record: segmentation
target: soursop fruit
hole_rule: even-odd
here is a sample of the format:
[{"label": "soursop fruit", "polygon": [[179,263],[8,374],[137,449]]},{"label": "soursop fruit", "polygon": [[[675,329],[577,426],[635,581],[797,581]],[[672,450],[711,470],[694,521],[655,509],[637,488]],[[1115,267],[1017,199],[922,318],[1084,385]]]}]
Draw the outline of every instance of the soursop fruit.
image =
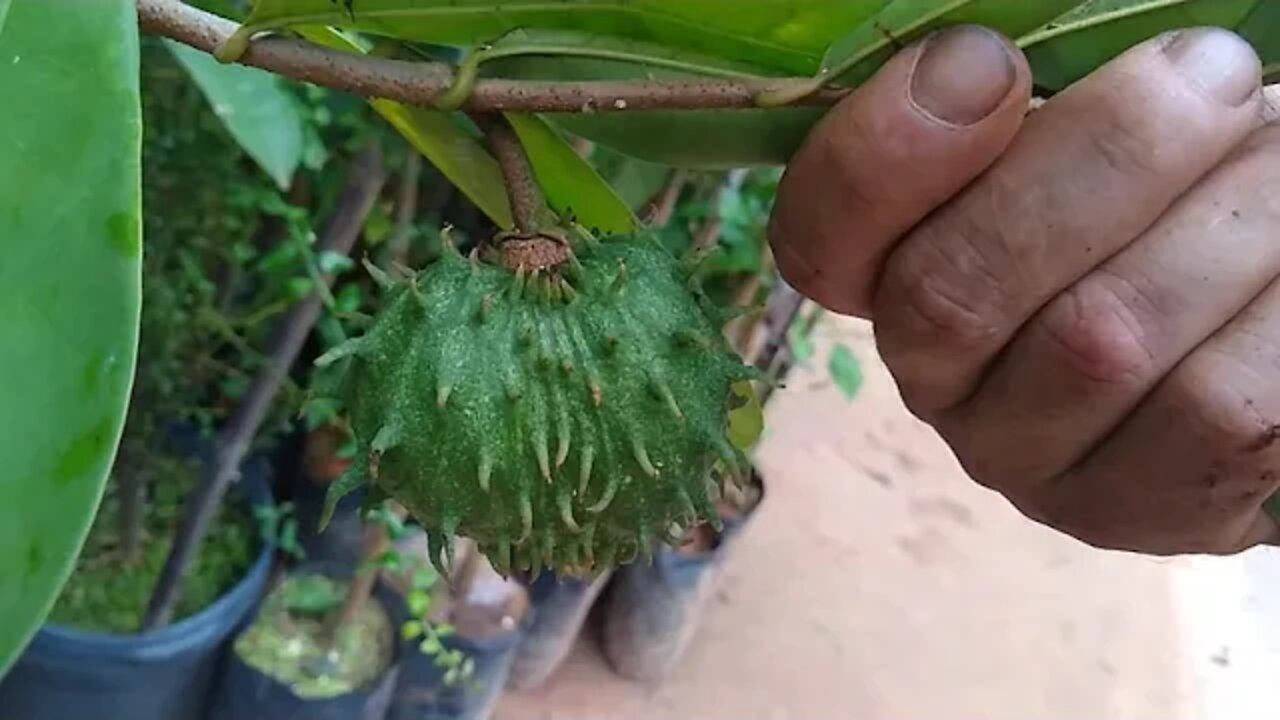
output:
[{"label": "soursop fruit", "polygon": [[571,244],[558,234],[497,237],[481,252],[464,257],[448,243],[441,260],[395,280],[371,267],[386,296],[367,333],[329,352],[319,364],[342,362],[340,392],[359,451],[350,469],[330,490],[330,504],[364,482],[403,505],[428,533],[433,563],[452,563],[452,537],[471,537],[500,572],[547,569],[578,576],[633,561],[656,541],[675,543],[694,522],[717,522],[709,476],[718,460],[733,467],[745,460],[725,435],[733,384],[756,376],[726,344],[720,328],[727,316],[696,289],[690,263],[672,255],[649,232]]}]

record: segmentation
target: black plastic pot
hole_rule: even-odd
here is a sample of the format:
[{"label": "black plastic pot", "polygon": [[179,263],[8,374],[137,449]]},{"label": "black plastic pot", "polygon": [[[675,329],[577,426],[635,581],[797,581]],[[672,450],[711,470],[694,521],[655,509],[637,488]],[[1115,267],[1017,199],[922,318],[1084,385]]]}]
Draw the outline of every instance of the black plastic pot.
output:
[{"label": "black plastic pot", "polygon": [[637,561],[616,570],[603,601],[602,646],[606,659],[617,674],[632,680],[651,682],[660,680],[674,668],[684,653],[698,625],[702,610],[713,589],[716,574],[733,542],[764,501],[764,483],[753,468],[752,480],[760,491],[759,502],[747,512],[732,518],[724,518],[724,530],[716,535],[711,550],[695,555],[680,553],[665,545],[655,546],[652,563]]},{"label": "black plastic pot", "polygon": [[531,603],[531,622],[515,653],[507,681],[507,687],[516,690],[532,689],[542,685],[560,666],[568,656],[593,604],[607,584],[612,573],[607,572],[590,581],[571,578],[558,578],[554,573],[544,572],[531,582],[527,582]]},{"label": "black plastic pot", "polygon": [[294,488],[295,511],[299,529],[299,542],[305,554],[305,562],[340,563],[351,565],[357,564],[363,551],[363,524],[359,512],[364,499],[364,490],[360,489],[346,495],[337,503],[333,516],[323,531],[319,530],[319,520],[322,513],[328,486],[310,477],[303,467],[297,473]]},{"label": "black plastic pot", "polygon": [[[198,720],[205,717],[216,675],[231,638],[251,614],[266,585],[272,563],[273,547],[265,543],[248,573],[237,585],[201,612],[156,631],[134,635],[121,635],[83,631],[48,623],[37,634],[9,673],[0,682],[0,720]],[[272,502],[269,483],[270,467],[263,459],[248,461],[233,492],[252,505]]]},{"label": "black plastic pot", "polygon": [[402,650],[403,666],[399,682],[387,720],[484,720],[490,716],[504,688],[515,651],[528,623],[511,630],[479,639],[469,639],[454,634],[443,639],[446,648],[459,650],[475,664],[472,675],[449,686],[444,681],[445,671],[435,664],[434,657],[420,652],[415,644],[409,644]]},{"label": "black plastic pot", "polygon": [[[303,698],[294,693],[290,687],[266,675],[248,664],[233,651],[227,653],[225,670],[215,694],[210,720],[383,720],[393,695],[400,670],[401,652],[397,646],[397,654],[389,668],[371,685],[345,694],[324,698]],[[382,604],[392,622],[392,631],[397,633],[396,623],[404,614],[399,597],[380,581],[374,587],[372,599]],[[332,562],[306,562],[294,569],[292,573],[320,573],[337,578],[350,578],[354,567]]]}]

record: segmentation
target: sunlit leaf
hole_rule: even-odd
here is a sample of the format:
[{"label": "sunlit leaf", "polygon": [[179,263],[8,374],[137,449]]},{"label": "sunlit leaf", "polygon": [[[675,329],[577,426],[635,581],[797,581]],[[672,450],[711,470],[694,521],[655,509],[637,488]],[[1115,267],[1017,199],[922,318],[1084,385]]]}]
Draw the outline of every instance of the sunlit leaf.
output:
[{"label": "sunlit leaf", "polygon": [[[476,133],[444,113],[419,108],[384,99],[372,99],[370,103],[394,128],[438,170],[498,226],[509,229],[514,225],[499,166],[482,144]],[[343,51],[363,53],[366,49],[345,34],[323,27],[299,28],[300,33],[310,41]]]},{"label": "sunlit leaf", "polygon": [[1031,31],[1058,17],[1078,4],[1081,0],[891,0],[874,16],[836,41],[823,58],[823,68],[840,82],[855,84],[867,78],[904,45],[934,30],[958,24],[977,24],[995,29],[1010,37],[1016,37]]},{"label": "sunlit leaf", "polygon": [[752,383],[747,380],[732,384],[728,425],[728,438],[735,447],[741,450],[747,450],[755,444],[763,432],[764,422],[763,409]]},{"label": "sunlit leaf", "polygon": [[506,115],[528,156],[538,183],[547,197],[548,204],[561,216],[572,215],[583,227],[596,228],[606,234],[621,234],[635,229],[637,221],[630,208],[601,177],[593,167],[573,149],[563,137],[538,116],[509,113]]},{"label": "sunlit leaf", "polygon": [[[1033,68],[1037,85],[1053,90],[1059,90],[1080,79],[1131,47],[1171,29],[1212,25],[1233,28],[1245,20],[1258,5],[1277,5],[1263,0],[1095,0],[1072,11],[1045,28],[1021,39]],[[1266,36],[1274,36],[1279,27],[1272,23]]]},{"label": "sunlit leaf", "polygon": [[266,29],[313,24],[333,25],[403,39],[462,46],[493,42],[515,29],[568,30],[652,43],[744,61],[790,73],[809,74],[816,71],[818,60],[831,42],[869,17],[885,0],[734,0],[731,4],[721,0],[578,0],[574,2],[548,2],[537,0],[259,0],[246,23],[250,29]]},{"label": "sunlit leaf", "polygon": [[243,65],[220,63],[208,54],[172,41],[165,42],[201,90],[214,112],[235,140],[274,181],[282,189],[288,188],[303,156],[304,144],[303,119],[296,102],[280,78],[267,72]]},{"label": "sunlit leaf", "polygon": [[0,216],[5,252],[0,268],[0,315],[4,316],[6,339],[0,346],[0,564],[0,676],[45,617],[74,563],[97,507],[119,440],[135,366],[140,304],[141,212],[139,49],[134,0],[14,0],[0,36],[0,96],[7,98],[0,125]]},{"label": "sunlit leaf", "polygon": [[861,365],[851,350],[845,344],[837,344],[831,351],[828,361],[828,370],[833,381],[839,390],[850,400],[856,396],[863,382],[863,377]]}]

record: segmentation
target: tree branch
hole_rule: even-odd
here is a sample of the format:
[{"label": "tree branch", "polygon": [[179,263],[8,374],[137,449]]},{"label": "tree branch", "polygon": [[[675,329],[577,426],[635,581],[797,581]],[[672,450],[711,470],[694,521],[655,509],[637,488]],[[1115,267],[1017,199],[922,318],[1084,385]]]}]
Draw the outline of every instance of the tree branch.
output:
[{"label": "tree branch", "polygon": [[[757,107],[755,97],[765,90],[780,94],[811,84],[811,78],[760,78],[738,79],[711,78],[685,81],[596,81],[574,82],[479,79],[462,109],[479,112],[610,112],[661,109],[748,109]],[[389,99],[412,105],[429,106],[453,83],[453,68],[443,63],[405,61],[343,52],[285,37],[265,37],[254,40],[238,62],[290,78],[363,96]],[[210,53],[234,33],[238,24],[174,0],[137,0],[139,23],[144,33],[166,37]],[[848,89],[831,88],[812,93],[795,101],[795,105],[830,106],[848,93]]]}]

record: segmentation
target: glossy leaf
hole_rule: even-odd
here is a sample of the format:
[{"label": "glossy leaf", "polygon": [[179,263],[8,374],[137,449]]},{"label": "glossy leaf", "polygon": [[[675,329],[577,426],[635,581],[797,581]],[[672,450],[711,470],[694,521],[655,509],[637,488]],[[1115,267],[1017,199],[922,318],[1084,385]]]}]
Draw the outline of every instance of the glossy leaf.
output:
[{"label": "glossy leaf", "polygon": [[11,4],[11,0],[0,0],[0,31],[2,31],[4,26],[7,15]]},{"label": "glossy leaf", "polygon": [[[407,105],[384,99],[371,99],[370,104],[385,119],[417,150],[456,187],[497,225],[506,229],[512,228],[514,224],[500,169],[495,161],[482,144],[478,134],[474,129],[456,121],[449,114]],[[299,28],[299,33],[312,42],[343,51],[365,53],[366,49],[358,42],[347,35],[324,27]]]},{"label": "glossy leaf", "polygon": [[210,104],[213,111],[235,140],[274,181],[283,191],[288,188],[303,156],[304,140],[303,118],[296,101],[278,76],[249,66],[220,63],[209,54],[172,41],[166,41],[166,45],[192,78]]},{"label": "glossy leaf", "polygon": [[820,57],[831,42],[872,15],[885,0],[732,0],[591,0],[556,2],[537,0],[258,0],[246,24],[251,30],[322,24],[348,28],[391,37],[441,44],[467,46],[495,41],[508,32],[521,28],[577,31],[669,46],[747,62],[789,73],[808,74],[816,71]]},{"label": "glossy leaf", "polygon": [[1268,70],[1274,70],[1276,64],[1280,62],[1280,3],[1266,0],[1258,0],[1254,8],[1235,30],[1251,43],[1261,56],[1264,62],[1269,66]]},{"label": "glossy leaf", "polygon": [[757,442],[763,432],[764,424],[763,408],[753,385],[750,381],[741,381],[731,385],[730,409],[728,415],[728,438],[735,447],[741,450],[747,450]]},{"label": "glossy leaf", "polygon": [[[1021,39],[1034,72],[1036,83],[1049,90],[1059,90],[1080,79],[1131,47],[1171,29],[1209,25],[1236,28],[1260,5],[1276,5],[1268,0],[1096,0],[1079,7],[1042,30]],[[1280,29],[1273,23],[1263,37],[1270,40]]]},{"label": "glossy leaf", "polygon": [[140,304],[141,233],[139,51],[134,0],[14,0],[0,39],[0,95],[6,99],[0,146],[0,216],[5,254],[0,266],[0,313],[4,318],[5,339],[0,352],[0,567],[0,676],[45,617],[71,569],[95,513],[119,440],[135,366]]},{"label": "glossy leaf", "polygon": [[857,84],[869,77],[901,47],[930,32],[943,27],[961,24],[977,24],[992,28],[1010,37],[1017,37],[1040,27],[1079,4],[1080,0],[891,0],[873,17],[835,42],[823,58],[822,68],[842,84]]},{"label": "glossy leaf", "polygon": [[573,217],[584,227],[597,229],[606,234],[621,234],[635,229],[638,221],[625,201],[621,199],[588,162],[577,153],[559,133],[537,115],[505,114],[528,155],[536,179],[552,209],[562,217]]}]

